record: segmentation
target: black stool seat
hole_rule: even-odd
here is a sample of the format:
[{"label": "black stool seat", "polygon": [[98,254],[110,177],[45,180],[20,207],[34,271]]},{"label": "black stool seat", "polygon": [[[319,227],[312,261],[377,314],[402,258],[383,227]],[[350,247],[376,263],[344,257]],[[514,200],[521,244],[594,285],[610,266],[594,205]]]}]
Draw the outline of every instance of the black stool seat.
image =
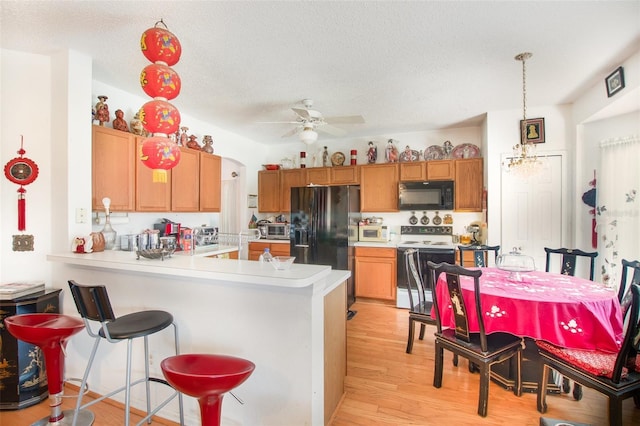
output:
[{"label": "black stool seat", "polygon": [[[121,340],[130,339],[146,336],[162,330],[169,326],[173,323],[173,316],[166,311],[154,310],[131,313],[120,317],[106,324],[106,327],[108,331],[108,335],[113,339]],[[100,328],[99,335],[105,339],[104,328]]]}]

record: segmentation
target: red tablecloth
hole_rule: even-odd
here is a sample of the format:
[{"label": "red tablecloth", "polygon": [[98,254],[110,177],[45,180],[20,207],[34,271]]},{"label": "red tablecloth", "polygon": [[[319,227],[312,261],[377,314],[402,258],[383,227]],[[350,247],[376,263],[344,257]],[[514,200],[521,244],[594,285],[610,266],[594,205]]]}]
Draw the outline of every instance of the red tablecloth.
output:
[{"label": "red tablecloth", "polygon": [[[483,273],[480,278],[481,300],[486,333],[507,332],[520,336],[544,340],[563,347],[617,352],[623,339],[623,328],[620,305],[614,290],[605,288],[602,284],[576,277],[539,271],[535,271],[521,274],[522,281],[516,281],[509,278],[509,273],[495,268],[481,268]],[[442,273],[438,280],[436,290],[439,302],[443,327],[454,327],[451,303],[446,286],[446,277]],[[461,277],[461,284],[470,319],[470,330],[478,332],[478,327],[473,296],[473,278]]]}]

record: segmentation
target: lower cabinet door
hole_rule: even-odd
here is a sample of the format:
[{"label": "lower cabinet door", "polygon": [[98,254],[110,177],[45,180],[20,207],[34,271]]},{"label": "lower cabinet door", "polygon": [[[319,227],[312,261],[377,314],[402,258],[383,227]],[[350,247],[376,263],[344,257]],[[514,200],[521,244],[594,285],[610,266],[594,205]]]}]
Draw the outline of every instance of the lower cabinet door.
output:
[{"label": "lower cabinet door", "polygon": [[355,289],[356,297],[360,297],[373,298],[387,300],[395,300],[396,296],[396,258],[356,257],[355,262],[355,272],[356,282]]}]

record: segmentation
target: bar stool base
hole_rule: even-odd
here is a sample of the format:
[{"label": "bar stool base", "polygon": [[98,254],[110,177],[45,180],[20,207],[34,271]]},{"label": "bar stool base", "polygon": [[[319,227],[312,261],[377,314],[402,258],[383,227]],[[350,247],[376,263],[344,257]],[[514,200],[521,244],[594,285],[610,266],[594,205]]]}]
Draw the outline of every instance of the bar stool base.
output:
[{"label": "bar stool base", "polygon": [[[65,410],[61,412],[64,416],[60,421],[54,422],[49,422],[50,416],[48,416],[32,424],[32,426],[70,426],[73,424],[74,414],[74,410]],[[76,426],[90,426],[94,423],[95,417],[92,411],[86,410],[80,410],[77,417]]]}]

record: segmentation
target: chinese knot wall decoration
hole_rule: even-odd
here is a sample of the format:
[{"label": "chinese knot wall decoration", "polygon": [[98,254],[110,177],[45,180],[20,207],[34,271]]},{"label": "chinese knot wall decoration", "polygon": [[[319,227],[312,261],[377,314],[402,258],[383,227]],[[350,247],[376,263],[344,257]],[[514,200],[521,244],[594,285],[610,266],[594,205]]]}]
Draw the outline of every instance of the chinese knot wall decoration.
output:
[{"label": "chinese knot wall decoration", "polygon": [[38,167],[34,161],[24,156],[26,152],[23,148],[23,137],[21,134],[21,148],[17,151],[19,157],[14,158],[7,163],[4,168],[4,172],[7,179],[21,187],[18,190],[18,230],[22,231],[26,230],[26,202],[25,197],[26,191],[25,186],[35,181],[38,175]]}]

